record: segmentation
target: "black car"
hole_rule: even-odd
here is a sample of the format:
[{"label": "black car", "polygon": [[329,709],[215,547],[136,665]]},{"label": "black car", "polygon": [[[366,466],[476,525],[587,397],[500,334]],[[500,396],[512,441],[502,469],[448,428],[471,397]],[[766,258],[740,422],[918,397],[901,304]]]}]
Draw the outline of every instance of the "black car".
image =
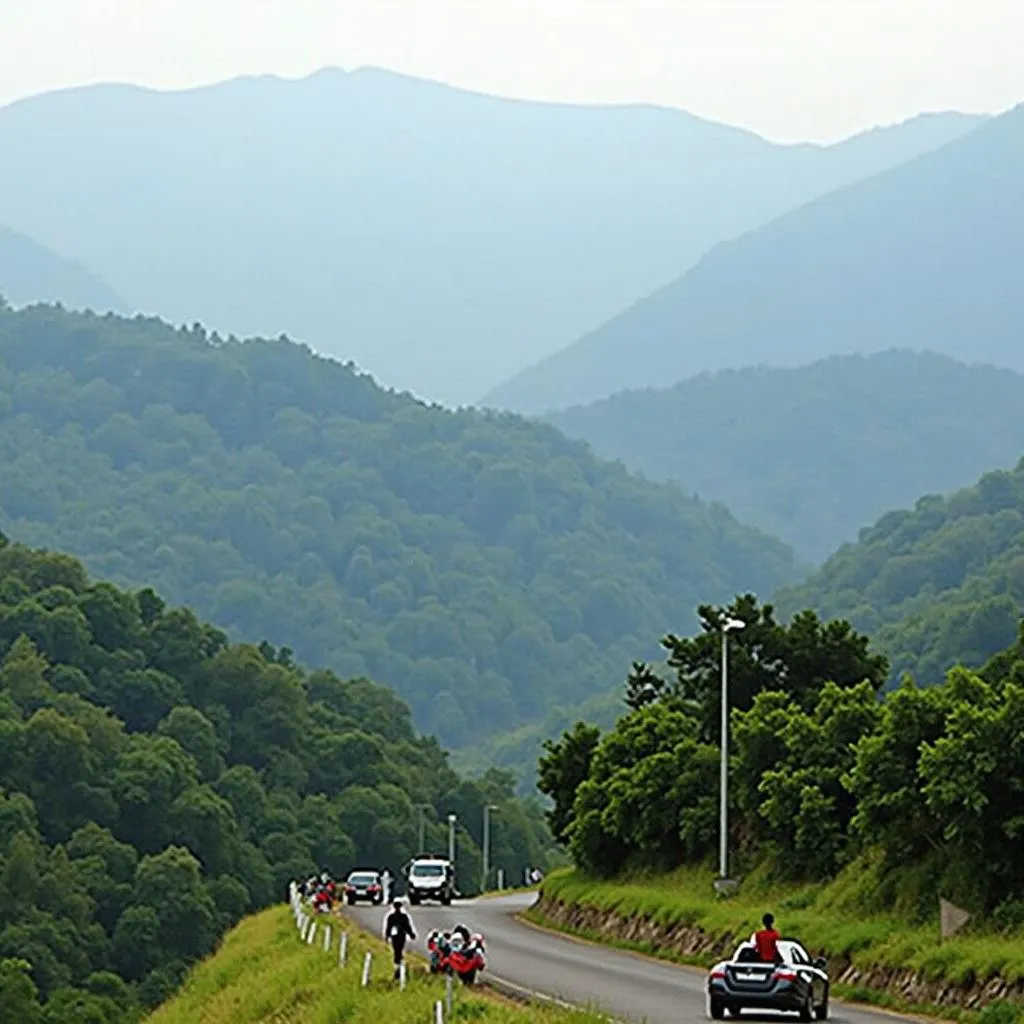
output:
[{"label": "black car", "polygon": [[727,1013],[737,1017],[742,1009],[779,1011],[799,1013],[802,1021],[827,1020],[829,1013],[829,979],[824,958],[812,959],[798,942],[784,939],[777,944],[782,963],[764,963],[752,943],[743,943],[736,951],[732,960],[719,962],[710,970],[707,987],[709,1017],[720,1020]]},{"label": "black car", "polygon": [[344,886],[344,897],[350,906],[361,900],[365,900],[374,904],[382,903],[384,896],[382,880],[380,874],[374,871],[353,871],[348,877]]}]

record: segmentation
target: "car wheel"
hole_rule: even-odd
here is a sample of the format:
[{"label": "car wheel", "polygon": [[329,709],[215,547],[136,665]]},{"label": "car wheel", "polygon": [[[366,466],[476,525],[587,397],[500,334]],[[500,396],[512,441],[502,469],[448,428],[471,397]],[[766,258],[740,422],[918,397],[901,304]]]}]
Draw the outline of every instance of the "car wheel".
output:
[{"label": "car wheel", "polygon": [[452,899],[450,894],[442,895],[441,900],[442,905],[446,906],[450,906]]},{"label": "car wheel", "polygon": [[347,899],[348,905],[352,906],[355,905],[356,901],[355,897],[350,895]]},{"label": "car wheel", "polygon": [[412,906],[416,906],[419,905],[420,901],[418,894],[410,893],[409,896],[409,901]]},{"label": "car wheel", "polygon": [[815,1010],[815,1017],[820,1021],[824,1021],[828,1019],[829,1015],[829,988],[826,986],[821,1004]]},{"label": "car wheel", "polygon": [[717,1020],[723,1019],[725,1014],[725,1006],[722,1001],[711,996],[708,1001],[708,1013],[711,1018]]},{"label": "car wheel", "polygon": [[807,1024],[814,1020],[813,994],[810,990],[806,997],[805,1001],[800,1010],[800,1019]]}]

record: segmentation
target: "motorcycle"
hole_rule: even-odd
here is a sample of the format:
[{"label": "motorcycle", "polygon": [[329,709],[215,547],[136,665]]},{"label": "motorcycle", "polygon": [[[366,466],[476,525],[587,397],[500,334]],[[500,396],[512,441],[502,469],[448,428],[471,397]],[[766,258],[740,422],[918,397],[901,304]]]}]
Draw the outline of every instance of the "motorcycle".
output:
[{"label": "motorcycle", "polygon": [[486,968],[485,947],[482,935],[474,934],[467,943],[457,934],[450,939],[450,948],[444,962],[445,969],[456,976],[467,986],[474,984],[478,974]]}]

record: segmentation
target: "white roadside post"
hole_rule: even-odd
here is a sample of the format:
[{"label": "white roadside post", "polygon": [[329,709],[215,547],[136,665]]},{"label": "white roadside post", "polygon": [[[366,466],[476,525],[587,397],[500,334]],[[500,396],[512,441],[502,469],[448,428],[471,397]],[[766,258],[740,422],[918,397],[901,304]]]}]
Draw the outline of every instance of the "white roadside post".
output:
[{"label": "white roadside post", "polygon": [[311,924],[309,932],[307,938],[307,944],[311,945],[313,944],[317,928],[317,924],[314,920]]},{"label": "white roadside post", "polygon": [[371,971],[372,953],[367,951],[365,955],[361,980],[361,987],[365,988],[369,986]]},{"label": "white roadside post", "polygon": [[745,628],[746,623],[741,620],[729,617],[722,624],[721,673],[721,698],[720,821],[719,880],[723,888],[728,888],[728,737],[729,715],[728,688],[728,633]]},{"label": "white roadside post", "polygon": [[325,929],[324,942],[323,948],[324,952],[330,952],[332,941],[332,929],[330,925],[327,925]]},{"label": "white roadside post", "polygon": [[344,967],[347,963],[348,937],[348,933],[346,932],[341,935],[341,938],[339,948],[339,966]]},{"label": "white roadside post", "polygon": [[453,979],[451,974],[446,974],[446,1005],[447,1013],[450,1017],[452,1013],[453,993]]},{"label": "white roadside post", "polygon": [[434,1024],[444,1024],[444,1011],[442,1002],[439,1000],[435,1002]]},{"label": "white roadside post", "polygon": [[404,991],[406,987],[407,976],[405,963],[403,962],[399,968],[399,986],[401,991]]}]

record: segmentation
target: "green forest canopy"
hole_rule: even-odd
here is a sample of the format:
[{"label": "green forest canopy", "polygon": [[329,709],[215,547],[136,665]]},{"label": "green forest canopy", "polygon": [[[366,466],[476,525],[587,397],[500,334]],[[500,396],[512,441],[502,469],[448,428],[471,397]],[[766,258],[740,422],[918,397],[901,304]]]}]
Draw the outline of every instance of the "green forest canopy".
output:
[{"label": "green forest canopy", "polygon": [[930,352],[891,351],[870,356],[835,356],[795,369],[757,367],[699,375],[667,389],[626,391],[596,403],[551,414],[545,418],[570,436],[588,441],[600,456],[622,460],[627,467],[657,480],[676,480],[687,492],[725,504],[738,518],[788,542],[803,559],[819,563],[890,509],[908,506],[924,494],[946,493],[974,481],[985,471],[1014,464],[1024,449],[1024,376],[993,366],[970,365]]},{"label": "green forest canopy", "polygon": [[[448,828],[437,823],[454,811],[460,822],[457,861],[460,888],[471,892],[478,886],[483,805],[494,803],[491,864],[518,878],[526,865],[546,865],[552,846],[539,804],[515,799],[513,778],[496,771],[473,783],[457,777],[436,741],[415,735],[408,708],[389,691],[364,680],[343,680],[329,671],[300,672],[286,648],[230,644],[222,631],[201,622],[188,609],[167,607],[151,588],[133,592],[89,580],[81,563],[66,555],[29,549],[0,539],[0,1018],[30,1022],[38,1013],[35,988],[46,1002],[44,1024],[79,1020],[111,1024],[133,1021],[137,1006],[154,1006],[176,986],[188,964],[211,950],[216,939],[245,913],[283,898],[289,881],[323,868],[339,875],[355,866],[389,866],[394,874],[418,851],[421,806],[428,846],[443,849]],[[36,1010],[8,1018],[18,1000]]]},{"label": "green forest canopy", "polygon": [[1013,470],[988,472],[975,484],[946,497],[931,495],[919,499],[914,508],[890,512],[861,534],[859,543],[844,546],[804,583],[779,591],[776,602],[782,614],[810,606],[824,616],[848,618],[857,629],[870,633],[876,646],[890,657],[894,680],[909,670],[920,684],[941,683],[947,670],[957,663],[977,667],[1013,642],[1024,608],[1024,458]]},{"label": "green forest canopy", "polygon": [[715,736],[721,621],[726,616],[743,618],[749,627],[732,635],[731,798],[730,847],[738,856],[737,874],[767,863],[782,877],[821,883],[861,856],[868,867],[864,909],[897,910],[913,918],[935,915],[940,894],[1009,928],[1024,925],[1024,866],[1019,847],[1024,804],[1024,634],[977,673],[956,667],[942,683],[921,689],[909,680],[879,699],[888,666],[847,623],[802,612],[788,625],[778,624],[771,609],[746,596],[726,608],[703,607],[704,631],[694,638],[665,638],[675,675],[663,678],[637,664],[628,689],[629,709],[605,735],[581,722],[549,745],[540,765],[541,788],[554,799],[549,821],[583,869],[606,876],[639,866],[667,869],[713,857],[718,841],[717,799],[720,749]]},{"label": "green forest canopy", "polygon": [[97,574],[132,587],[150,584],[241,638],[290,644],[303,664],[328,666],[344,677],[365,676],[392,687],[410,704],[417,726],[458,747],[541,720],[546,713],[613,690],[629,662],[703,599],[724,600],[741,589],[769,592],[795,575],[792,553],[780,542],[739,524],[724,510],[630,475],[549,426],[502,414],[444,410],[377,387],[371,379],[286,340],[241,342],[212,339],[202,328],[176,330],[155,320],[86,316],[40,306],[19,312],[0,311],[0,463],[4,468],[0,525],[20,541],[74,552]]}]

